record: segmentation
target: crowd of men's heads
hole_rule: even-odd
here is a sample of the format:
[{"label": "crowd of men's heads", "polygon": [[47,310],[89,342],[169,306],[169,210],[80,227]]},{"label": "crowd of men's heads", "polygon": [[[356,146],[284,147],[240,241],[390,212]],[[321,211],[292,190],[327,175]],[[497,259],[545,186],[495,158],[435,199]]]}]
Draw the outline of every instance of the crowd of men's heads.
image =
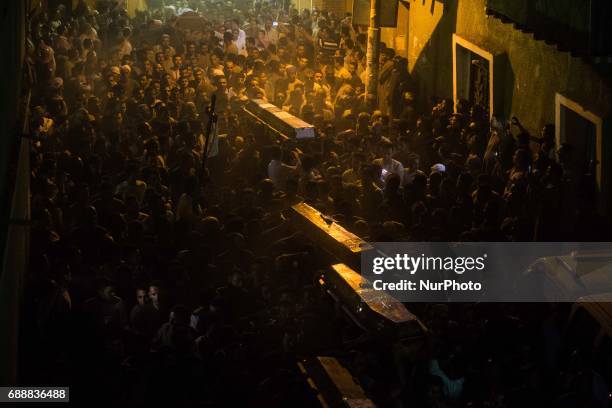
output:
[{"label": "crowd of men's heads", "polygon": [[[429,407],[498,403],[500,394],[524,403],[520,393],[546,398],[557,395],[552,383],[538,389],[557,362],[539,365],[537,335],[528,342],[525,327],[511,333],[521,338],[506,347],[473,347],[487,335],[491,341],[506,341],[515,310],[483,310],[467,305],[452,309],[432,304],[419,311],[436,340],[420,357],[391,359],[377,339],[354,342],[355,330],[329,298],[317,289],[319,273],[330,262],[308,238],[289,223],[291,206],[303,200],[366,240],[520,241],[600,239],[607,230],[596,210],[597,198],[591,165],[579,161],[570,145],[556,151],[552,126],[533,138],[517,119],[504,124],[492,120],[485,105],[418,95],[418,79],[410,76],[408,60],[383,45],[376,96],[366,93],[366,34],[347,17],[320,11],[296,11],[283,2],[234,2],[191,1],[168,8],[150,0],[151,9],[132,18],[114,2],[100,1],[95,11],[81,1],[71,13],[63,7],[31,16],[27,82],[32,94],[30,133],[32,144],[32,227],[27,317],[33,370],[27,371],[40,384],[62,377],[108,402],[131,404],[182,400],[185,405],[308,405],[317,398],[305,387],[294,362],[299,355],[333,355],[344,360],[369,395],[383,406],[411,406],[410,400]],[[280,140],[276,133],[241,110],[252,99],[267,101],[315,126],[317,138],[301,142]],[[205,152],[210,100],[216,98],[217,130]],[[513,378],[479,376],[483,370],[512,372]],[[590,392],[573,384],[562,390],[586,395]],[[583,373],[573,366],[567,371],[577,379]],[[100,383],[114,390],[100,397]],[[515,380],[527,372],[533,382]],[[482,321],[502,321],[492,329]],[[525,366],[511,367],[518,357]]]}]

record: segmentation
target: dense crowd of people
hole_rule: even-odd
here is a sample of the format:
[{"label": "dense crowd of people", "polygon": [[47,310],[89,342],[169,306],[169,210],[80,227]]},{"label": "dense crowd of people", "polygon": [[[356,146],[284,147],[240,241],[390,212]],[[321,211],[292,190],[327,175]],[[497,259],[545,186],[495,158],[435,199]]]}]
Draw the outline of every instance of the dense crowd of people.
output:
[{"label": "dense crowd of people", "polygon": [[[332,355],[342,360],[371,399],[380,407],[479,407],[554,406],[605,407],[608,399],[588,353],[577,353],[563,365],[554,352],[561,350],[560,330],[568,314],[556,307],[526,310],[506,305],[411,305],[412,309],[430,329],[431,339],[415,356],[405,357],[402,342],[372,338],[362,341],[334,302],[317,288],[320,271],[329,266],[315,244],[290,225],[290,206],[303,200],[367,241],[510,241],[605,240],[609,231],[597,212],[596,188],[589,166],[581,166],[569,144],[555,151],[554,128],[548,124],[536,138],[515,117],[507,123],[491,122],[486,108],[418,95],[405,58],[382,45],[377,100],[366,93],[366,35],[345,16],[290,8],[286,2],[192,1],[165,8],[151,0],[149,10],[131,18],[117,2],[100,1],[94,11],[81,0],[73,11],[62,7],[32,16],[28,52],[31,111],[32,217],[30,267],[24,329],[25,371],[30,384],[71,384],[73,398],[108,406],[166,404],[174,406],[313,406],[317,400],[295,365],[302,356]],[[282,142],[262,124],[242,113],[242,107],[251,99],[267,100],[316,127],[316,139],[300,142]],[[205,150],[210,101],[216,97],[216,127]]]}]

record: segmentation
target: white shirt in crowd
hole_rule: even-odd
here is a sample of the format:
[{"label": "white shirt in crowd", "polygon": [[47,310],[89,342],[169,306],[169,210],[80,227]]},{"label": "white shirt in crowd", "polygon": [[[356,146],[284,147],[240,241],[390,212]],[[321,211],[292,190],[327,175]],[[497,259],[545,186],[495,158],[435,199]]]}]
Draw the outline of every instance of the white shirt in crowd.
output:
[{"label": "white shirt in crowd", "polygon": [[246,34],[244,30],[240,29],[238,31],[238,37],[236,40],[236,45],[238,49],[239,54],[240,53],[246,50]]},{"label": "white shirt in crowd", "polygon": [[273,183],[276,188],[282,190],[285,188],[285,184],[290,174],[296,171],[296,167],[288,165],[279,160],[274,159],[269,162],[268,168],[268,177]]}]

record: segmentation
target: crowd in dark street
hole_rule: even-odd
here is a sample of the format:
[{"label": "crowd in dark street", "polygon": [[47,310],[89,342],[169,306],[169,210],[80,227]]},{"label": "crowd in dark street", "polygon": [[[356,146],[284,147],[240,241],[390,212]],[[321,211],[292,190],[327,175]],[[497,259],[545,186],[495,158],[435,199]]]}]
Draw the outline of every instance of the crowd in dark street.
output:
[{"label": "crowd in dark street", "polygon": [[[351,25],[351,16],[295,9],[282,2],[248,2],[192,1],[165,8],[155,6],[131,19],[116,1],[99,1],[95,11],[81,0],[73,11],[61,7],[31,16],[27,55],[31,101],[32,228],[22,345],[24,373],[30,384],[70,384],[72,400],[80,406],[265,407],[317,406],[318,401],[295,364],[302,357],[333,356],[344,364],[377,407],[608,407],[607,385],[597,369],[602,357],[561,338],[569,311],[559,305],[453,304],[407,305],[429,329],[429,339],[419,352],[406,357],[401,340],[369,338],[364,342],[337,304],[317,285],[321,272],[330,266],[313,241],[291,224],[291,206],[303,200],[366,241],[608,241],[611,231],[597,210],[597,189],[591,166],[579,165],[571,145],[555,146],[555,125],[546,125],[538,135],[525,129],[518,118],[493,122],[486,107],[418,94],[417,78],[410,77],[408,60],[382,44],[377,102],[365,94],[367,32]],[[265,100],[315,126],[315,139],[285,142],[242,110],[253,99]],[[210,101],[214,95],[217,119],[215,137],[205,150]],[[198,29],[183,23],[190,18],[199,21]]]}]

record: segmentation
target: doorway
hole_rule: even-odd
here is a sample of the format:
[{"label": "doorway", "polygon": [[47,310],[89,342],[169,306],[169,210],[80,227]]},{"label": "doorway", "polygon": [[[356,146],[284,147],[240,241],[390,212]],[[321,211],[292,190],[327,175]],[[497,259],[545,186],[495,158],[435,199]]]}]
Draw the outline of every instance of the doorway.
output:
[{"label": "doorway", "polygon": [[557,148],[562,144],[567,143],[573,148],[576,165],[583,174],[594,174],[600,191],[602,186],[602,148],[602,128],[603,122],[602,118],[592,113],[576,102],[557,93],[556,98],[556,140]]},{"label": "doorway", "polygon": [[493,117],[493,55],[470,42],[454,34],[453,37],[453,96],[455,107],[459,100],[466,100],[472,105],[479,105],[486,111],[489,118]]}]

